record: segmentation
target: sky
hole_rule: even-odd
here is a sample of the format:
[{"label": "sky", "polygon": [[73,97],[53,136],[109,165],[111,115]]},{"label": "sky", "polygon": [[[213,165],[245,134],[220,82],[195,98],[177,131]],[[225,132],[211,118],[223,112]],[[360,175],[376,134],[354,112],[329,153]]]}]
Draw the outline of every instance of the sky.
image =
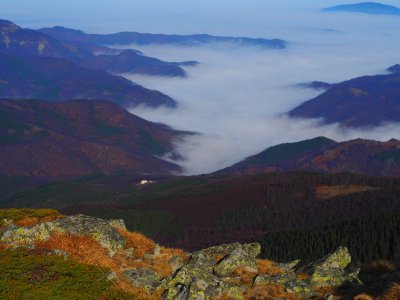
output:
[{"label": "sky", "polygon": [[[396,124],[387,124],[378,128],[359,130],[345,130],[337,125],[323,126],[316,120],[296,120],[285,118],[284,113],[322,92],[298,87],[297,85],[315,80],[337,82],[368,74],[384,73],[386,68],[400,61],[399,16],[376,16],[344,13],[336,14],[321,13],[320,9],[329,6],[351,2],[347,1],[315,0],[212,0],[139,0],[90,1],[26,0],[2,0],[2,18],[11,20],[24,27],[37,28],[58,25],[80,29],[87,32],[108,33],[120,31],[185,34],[196,33],[285,39],[290,43],[287,50],[271,50],[233,45],[210,45],[199,47],[146,46],[131,45],[127,48],[137,48],[146,54],[169,61],[198,60],[199,66],[187,68],[188,79],[175,79],[124,74],[125,77],[149,88],[160,90],[178,101],[179,107],[175,110],[161,109],[155,110],[144,107],[134,108],[132,112],[152,121],[165,123],[177,129],[199,132],[201,134],[176,142],[176,147],[185,160],[179,162],[184,168],[186,174],[198,174],[211,172],[226,167],[275,144],[296,141],[317,136],[324,136],[341,141],[360,137],[381,140],[400,137],[400,126]],[[384,1],[388,4],[400,6],[400,1]]]}]

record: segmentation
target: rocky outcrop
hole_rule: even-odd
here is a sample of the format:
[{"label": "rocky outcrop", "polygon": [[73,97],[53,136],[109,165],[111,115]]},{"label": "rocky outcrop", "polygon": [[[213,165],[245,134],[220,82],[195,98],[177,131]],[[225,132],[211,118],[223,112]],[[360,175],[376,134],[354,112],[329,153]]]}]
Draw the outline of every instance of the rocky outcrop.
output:
[{"label": "rocky outcrop", "polygon": [[241,299],[246,287],[240,286],[236,286],[229,282],[229,278],[237,268],[242,268],[251,271],[257,272],[257,268],[256,257],[260,254],[261,246],[257,243],[240,245],[242,244],[237,243],[212,247],[193,253],[188,263],[176,272],[171,278],[167,278],[164,282],[165,294],[165,299],[194,299],[198,300],[203,299],[213,299],[222,295],[226,295],[234,299]]},{"label": "rocky outcrop", "polygon": [[140,288],[144,288],[151,292],[155,290],[161,283],[159,276],[156,272],[150,269],[144,268],[140,268],[142,269],[132,270],[127,270],[124,272],[124,276],[128,279],[133,287]]},{"label": "rocky outcrop", "polygon": [[[125,240],[115,227],[109,224],[116,223],[112,221],[106,221],[98,218],[82,215],[77,215],[75,216],[70,216],[65,218],[43,223],[28,227],[23,227],[12,225],[6,227],[0,239],[1,242],[11,244],[19,244],[32,245],[35,241],[48,239],[53,233],[67,233],[75,235],[89,235],[99,242],[102,246],[108,249],[111,256],[112,256],[119,250],[123,248],[125,244]],[[121,221],[116,222],[121,225]]]},{"label": "rocky outcrop", "polygon": [[357,277],[359,270],[356,269],[354,270],[347,269],[351,262],[351,256],[347,248],[341,247],[334,252],[328,255],[320,260],[300,269],[299,271],[304,272],[310,275],[310,283],[314,286],[322,287],[327,286],[339,286],[345,283],[360,283]]},{"label": "rocky outcrop", "polygon": [[[345,285],[353,285],[357,286],[363,284],[358,278],[359,269],[350,269],[351,257],[346,247],[341,247],[321,259],[298,268],[301,262],[297,260],[286,263],[278,263],[257,259],[261,251],[261,246],[257,243],[242,244],[238,243],[220,245],[197,251],[192,254],[174,251],[168,253],[167,249],[155,244],[154,248],[145,253],[143,258],[136,257],[131,239],[128,243],[115,227],[125,228],[123,220],[104,220],[83,215],[77,215],[38,224],[30,227],[17,226],[11,223],[0,228],[0,243],[8,244],[9,248],[20,247],[30,250],[36,246],[35,241],[48,239],[53,233],[68,233],[74,235],[88,235],[95,239],[104,247],[108,249],[111,256],[118,251],[115,261],[121,263],[106,277],[114,283],[122,282],[129,283],[134,288],[147,290],[148,296],[162,294],[165,300],[198,300],[215,299],[219,297],[233,299],[255,298],[250,294],[271,285],[280,286],[285,295],[290,294],[295,294],[301,298],[308,299],[314,297],[321,298],[320,290],[326,287],[337,287]],[[58,255],[66,259],[70,258],[69,253],[58,249],[46,250],[41,249],[43,255]],[[160,273],[162,267],[164,271]]]},{"label": "rocky outcrop", "polygon": [[[260,245],[256,243],[243,245],[236,243],[213,247],[193,253],[189,262],[181,268],[172,276],[163,280],[162,286],[165,290],[164,298],[168,300],[177,299],[211,299],[224,295],[234,299],[243,299],[243,293],[250,288],[244,285],[237,285],[233,284],[235,278],[234,271],[241,268],[250,273],[254,273],[253,286],[268,285],[277,285],[284,286],[287,293],[295,293],[302,297],[308,298],[316,295],[315,290],[321,287],[329,286],[336,287],[346,284],[363,284],[357,277],[358,270],[347,269],[351,261],[351,257],[347,249],[342,247],[322,259],[296,270],[299,261],[276,265],[283,273],[278,275],[268,275],[258,274],[258,270],[256,258],[260,252]],[[217,259],[224,256],[221,260]]]},{"label": "rocky outcrop", "polygon": [[[254,283],[255,285],[266,284],[275,284],[285,286],[287,292],[299,294],[305,297],[313,296],[316,288],[331,286],[332,287],[338,287],[344,284],[363,284],[358,278],[359,269],[349,269],[348,267],[351,262],[351,256],[346,247],[340,247],[334,252],[319,260],[302,267],[296,270],[292,269],[286,269],[284,274],[280,275],[270,276],[260,275],[256,277]],[[296,261],[286,265],[288,266],[296,264],[296,265],[300,262]]]}]

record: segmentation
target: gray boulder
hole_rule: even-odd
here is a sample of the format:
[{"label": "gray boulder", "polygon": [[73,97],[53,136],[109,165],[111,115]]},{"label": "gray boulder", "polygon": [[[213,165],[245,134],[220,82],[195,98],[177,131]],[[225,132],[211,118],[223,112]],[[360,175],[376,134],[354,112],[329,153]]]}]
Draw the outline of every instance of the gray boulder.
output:
[{"label": "gray boulder", "polygon": [[142,269],[132,270],[126,270],[124,273],[125,278],[127,278],[130,282],[133,287],[140,288],[144,288],[148,290],[149,292],[153,292],[155,289],[161,285],[161,283],[160,279],[158,275],[155,271],[145,268],[140,268]]},{"label": "gray boulder", "polygon": [[309,280],[312,286],[318,287],[331,286],[335,287],[348,283],[360,284],[361,282],[358,278],[359,269],[353,270],[347,269],[351,262],[351,255],[346,247],[339,247],[337,250],[329,254],[323,258],[308,265],[298,270],[299,272],[303,272],[309,274],[310,278]]},{"label": "gray boulder", "polygon": [[99,242],[104,247],[109,250],[110,257],[114,255],[114,254],[125,246],[125,240],[119,232],[105,220],[98,218],[82,215],[77,215],[42,223],[28,227],[20,227],[13,225],[8,226],[1,235],[0,241],[4,243],[17,244],[32,244],[37,240],[46,240],[54,233],[67,233],[75,235],[81,234],[90,236]]},{"label": "gray boulder", "polygon": [[235,269],[241,267],[251,272],[258,273],[258,267],[256,261],[257,256],[261,253],[261,248],[260,244],[256,243],[246,244],[237,246],[234,250],[217,265],[214,269],[215,274],[222,277],[229,276],[233,273]]}]

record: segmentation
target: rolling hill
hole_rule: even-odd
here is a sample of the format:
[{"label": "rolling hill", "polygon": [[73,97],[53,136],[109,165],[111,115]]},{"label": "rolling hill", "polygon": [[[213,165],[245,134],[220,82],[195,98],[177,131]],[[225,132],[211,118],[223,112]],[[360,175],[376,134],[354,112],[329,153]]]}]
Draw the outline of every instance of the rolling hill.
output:
[{"label": "rolling hill", "polygon": [[56,103],[33,100],[0,100],[0,173],[9,176],[27,176],[33,178],[61,178],[82,176],[97,173],[113,173],[123,171],[139,174],[167,174],[180,171],[178,166],[158,158],[169,152],[173,152],[173,142],[180,134],[166,126],[149,122],[129,113],[115,104],[104,101],[97,101],[79,100]]},{"label": "rolling hill", "polygon": [[252,174],[268,172],[301,170],[306,171],[326,173],[340,173],[344,172],[364,174],[379,176],[400,176],[400,141],[394,139],[386,142],[380,142],[360,139],[338,143],[332,140],[322,137],[293,143],[283,144],[271,147],[260,153],[250,157],[228,168],[219,171],[220,174]]},{"label": "rolling hill", "polygon": [[[390,74],[360,77],[332,85],[329,89],[314,99],[305,102],[287,113],[291,117],[308,119],[310,118],[315,119],[320,118],[322,122],[327,124],[338,123],[346,127],[378,126],[384,123],[400,121],[400,75],[397,71]],[[395,70],[395,66],[391,67]]]},{"label": "rolling hill", "polygon": [[154,107],[159,106],[176,107],[176,103],[172,98],[157,91],[147,89],[128,80],[122,77],[111,75],[103,71],[97,71],[84,68],[67,60],[42,57],[36,57],[24,58],[7,53],[9,52],[0,51],[0,97],[13,99],[24,98],[39,99],[57,102],[73,99],[82,99],[105,100],[113,102],[127,108],[134,107],[141,104]]}]

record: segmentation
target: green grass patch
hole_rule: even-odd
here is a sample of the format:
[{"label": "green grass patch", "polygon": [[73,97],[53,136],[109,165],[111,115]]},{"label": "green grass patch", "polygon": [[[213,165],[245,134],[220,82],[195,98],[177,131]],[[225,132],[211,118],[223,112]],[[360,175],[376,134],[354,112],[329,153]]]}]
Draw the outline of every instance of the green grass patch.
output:
[{"label": "green grass patch", "polygon": [[20,250],[8,250],[0,252],[0,299],[26,299],[45,300],[50,299],[54,300],[75,299],[134,299],[129,297],[124,293],[110,289],[112,283],[104,276],[110,271],[106,269],[82,264],[56,256],[50,256],[36,255]]}]

